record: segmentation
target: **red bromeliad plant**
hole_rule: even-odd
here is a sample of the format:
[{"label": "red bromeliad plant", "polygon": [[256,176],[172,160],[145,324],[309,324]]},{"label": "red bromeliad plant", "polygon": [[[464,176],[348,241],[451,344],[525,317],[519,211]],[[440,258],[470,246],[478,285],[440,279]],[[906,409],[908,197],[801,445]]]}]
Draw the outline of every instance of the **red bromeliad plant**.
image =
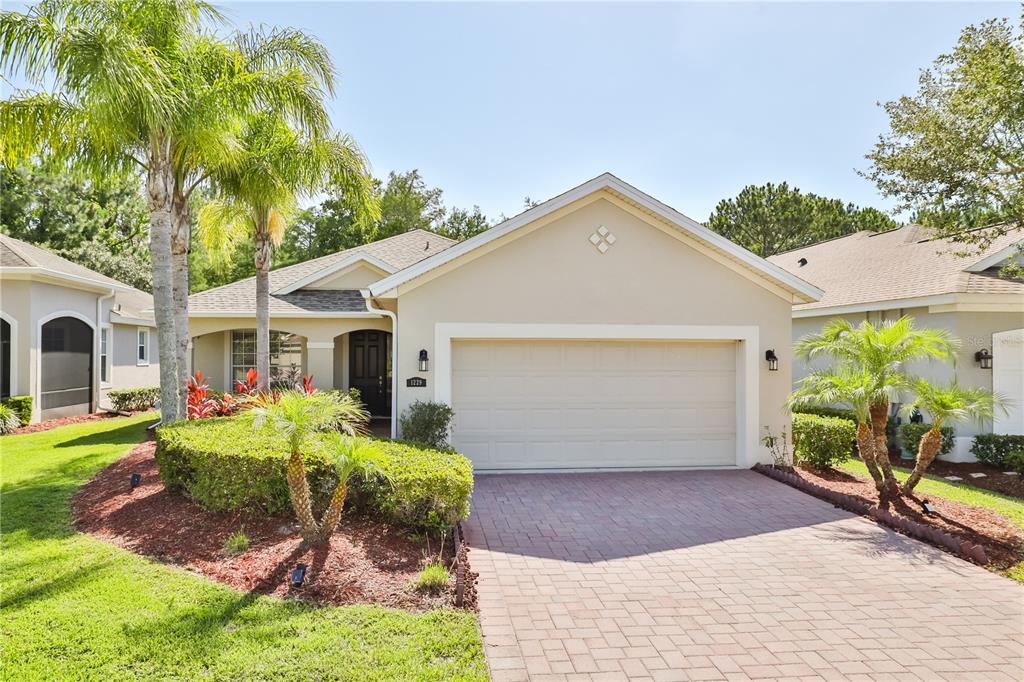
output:
[{"label": "red bromeliad plant", "polygon": [[255,369],[251,368],[247,370],[244,380],[236,380],[234,386],[234,393],[247,396],[252,396],[256,394],[258,390],[258,374]]},{"label": "red bromeliad plant", "polygon": [[202,371],[197,371],[194,377],[190,377],[187,383],[187,418],[191,420],[208,418],[218,416],[226,416],[234,413],[240,407],[230,395],[220,397],[211,393],[208,386],[203,380]]},{"label": "red bromeliad plant", "polygon": [[307,395],[311,395],[317,392],[317,390],[313,385],[313,375],[303,375],[302,380],[302,392]]}]

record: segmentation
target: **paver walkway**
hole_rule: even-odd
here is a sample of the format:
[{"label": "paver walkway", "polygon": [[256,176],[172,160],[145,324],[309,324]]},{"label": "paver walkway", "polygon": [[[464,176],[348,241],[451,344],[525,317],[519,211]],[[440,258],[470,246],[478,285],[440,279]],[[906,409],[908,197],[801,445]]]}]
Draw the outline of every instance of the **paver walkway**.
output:
[{"label": "paver walkway", "polygon": [[478,571],[481,620],[487,658],[494,680],[615,679],[691,680],[724,679],[1024,680],[1024,587],[750,471],[521,475],[479,476],[473,498],[473,512],[466,525],[473,569]]}]

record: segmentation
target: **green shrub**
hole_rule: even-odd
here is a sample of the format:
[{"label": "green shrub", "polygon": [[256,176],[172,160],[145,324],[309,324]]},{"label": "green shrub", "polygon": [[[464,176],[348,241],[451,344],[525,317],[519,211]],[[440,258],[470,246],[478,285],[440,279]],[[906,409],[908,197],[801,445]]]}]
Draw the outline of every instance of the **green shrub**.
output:
[{"label": "green shrub", "polygon": [[250,540],[243,529],[232,534],[225,542],[223,546],[222,551],[225,556],[232,556],[246,551],[250,545]]},{"label": "green shrub", "polygon": [[449,574],[445,565],[439,561],[430,561],[424,568],[413,585],[413,588],[418,591],[431,592],[439,591],[447,587],[449,580]]},{"label": "green shrub", "polygon": [[12,433],[21,426],[20,420],[18,416],[10,406],[0,404],[0,435],[6,435]]},{"label": "green shrub", "polygon": [[852,410],[840,408],[812,406],[803,406],[792,409],[793,414],[806,414],[824,417],[831,417],[845,419],[856,423],[857,419],[856,415]]},{"label": "green shrub", "polygon": [[144,387],[142,388],[118,389],[109,391],[108,396],[115,410],[121,412],[134,412],[146,410],[152,408],[160,398],[160,387]]},{"label": "green shrub", "polygon": [[[918,451],[920,441],[924,434],[932,428],[932,424],[924,423],[911,423],[902,424],[899,428],[900,443],[903,449],[916,455]],[[954,429],[950,427],[940,427],[941,441],[939,455],[945,455],[951,452],[954,446]]]},{"label": "green shrub", "polygon": [[400,430],[405,441],[421,444],[431,448],[447,449],[451,424],[454,414],[453,408],[444,403],[437,402],[415,401],[402,414],[400,420]]},{"label": "green shrub", "polygon": [[830,468],[842,463],[850,458],[856,437],[856,425],[847,419],[806,414],[793,414],[792,419],[792,428],[795,462],[817,468]]},{"label": "green shrub", "polygon": [[1008,453],[1005,459],[1005,465],[1012,471],[1022,474],[1024,474],[1024,451],[1019,450]]},{"label": "green shrub", "polygon": [[[286,478],[287,447],[285,439],[263,430],[254,431],[251,421],[243,416],[177,422],[158,427],[156,457],[162,480],[169,489],[186,493],[204,507],[219,510],[238,510],[274,515],[291,511]],[[473,484],[471,462],[457,453],[436,451],[396,442],[378,441],[380,476],[365,480],[353,479],[350,493],[355,504],[402,525],[425,529],[447,529],[454,521],[467,517]],[[310,439],[303,450],[309,484],[317,513],[324,509],[337,482],[337,476],[324,447],[327,438],[325,434]]]},{"label": "green shrub", "polygon": [[996,467],[1002,467],[1006,466],[1008,454],[1012,452],[1024,450],[1024,435],[980,434],[975,437],[970,452],[974,454],[978,461]]},{"label": "green shrub", "polygon": [[21,426],[27,425],[31,422],[32,414],[33,398],[30,396],[13,396],[4,400],[3,404],[11,408],[18,417]]}]

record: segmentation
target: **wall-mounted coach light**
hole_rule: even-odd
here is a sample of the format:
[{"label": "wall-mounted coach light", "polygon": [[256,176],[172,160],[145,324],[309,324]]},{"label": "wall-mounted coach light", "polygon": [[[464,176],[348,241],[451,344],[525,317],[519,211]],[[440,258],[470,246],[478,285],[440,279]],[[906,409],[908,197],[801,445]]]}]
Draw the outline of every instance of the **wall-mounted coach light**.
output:
[{"label": "wall-mounted coach light", "polygon": [[778,371],[779,361],[777,356],[775,353],[774,349],[768,349],[765,354],[765,359],[767,362],[769,371]]},{"label": "wall-mounted coach light", "polygon": [[429,365],[429,360],[428,353],[426,349],[422,349],[419,351],[418,362],[418,367],[420,372],[427,372]]}]

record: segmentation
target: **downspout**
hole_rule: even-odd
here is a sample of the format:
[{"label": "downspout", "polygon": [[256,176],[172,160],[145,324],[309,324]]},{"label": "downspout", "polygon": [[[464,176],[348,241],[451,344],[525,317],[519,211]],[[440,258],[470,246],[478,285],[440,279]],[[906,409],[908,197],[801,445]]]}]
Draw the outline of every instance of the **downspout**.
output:
[{"label": "downspout", "polygon": [[[111,288],[108,294],[101,296],[97,299],[96,330],[94,337],[94,356],[95,360],[94,364],[93,379],[95,387],[95,409],[90,405],[91,412],[100,410],[101,380],[100,380],[102,369],[99,364],[100,360],[100,343],[103,327],[103,303],[108,300],[112,299],[115,295],[115,290]],[[108,357],[110,350],[108,345]],[[108,344],[111,340],[108,337]],[[112,337],[112,327],[110,333]]]},{"label": "downspout", "polygon": [[398,322],[396,313],[382,308],[375,307],[369,289],[360,289],[368,312],[375,313],[390,318],[392,323],[392,397],[390,433],[392,439],[397,438],[397,432],[398,416],[397,412],[398,404]]}]

